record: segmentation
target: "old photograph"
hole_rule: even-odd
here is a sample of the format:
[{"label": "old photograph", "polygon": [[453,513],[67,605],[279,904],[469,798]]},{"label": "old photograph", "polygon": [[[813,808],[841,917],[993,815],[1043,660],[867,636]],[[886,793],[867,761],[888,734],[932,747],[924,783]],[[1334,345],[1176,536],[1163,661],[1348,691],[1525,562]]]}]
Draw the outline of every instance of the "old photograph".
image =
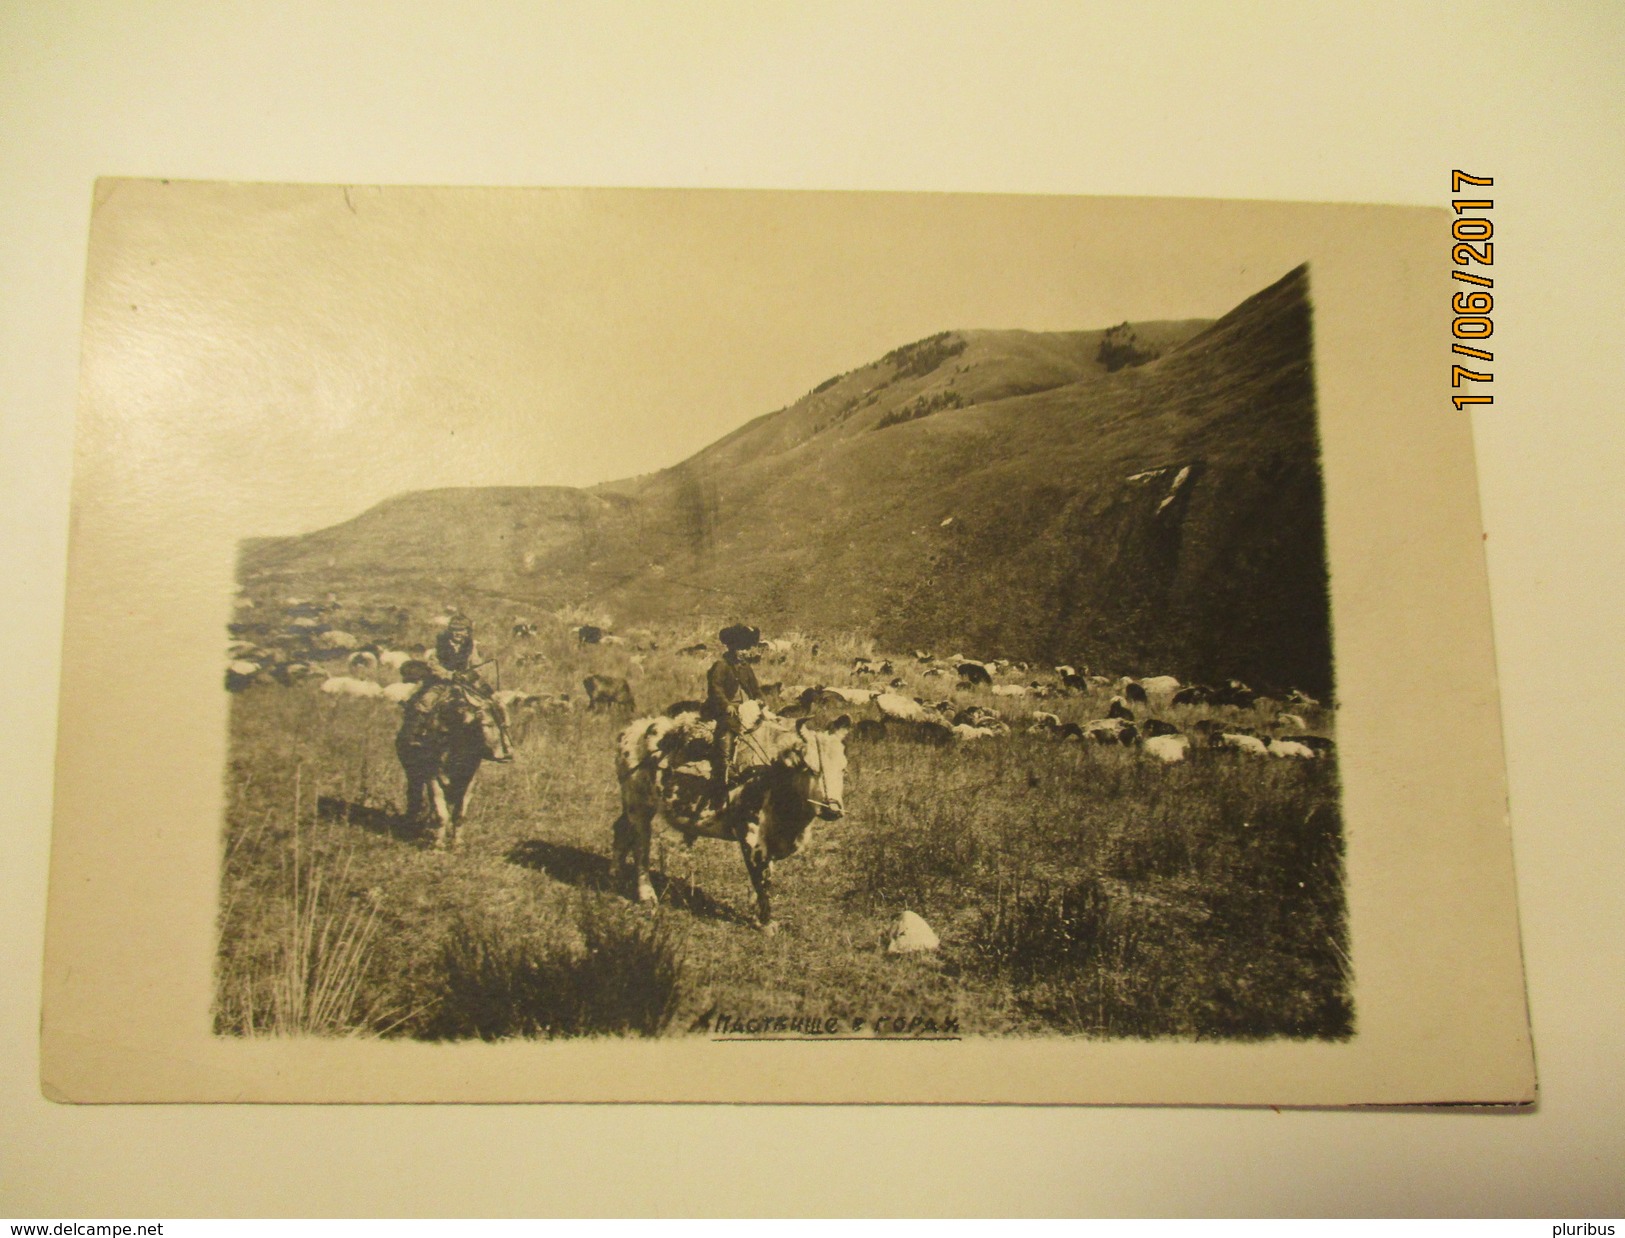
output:
[{"label": "old photograph", "polygon": [[111,182],[102,187],[86,321],[99,331],[86,389],[107,394],[123,447],[89,466],[185,473],[225,556],[206,571],[216,636],[186,671],[212,688],[219,725],[214,810],[181,826],[215,855],[200,1027],[228,1057],[235,1046],[682,1043],[716,1055],[728,1044],[912,1041],[942,1056],[973,1044],[1358,1046],[1370,991],[1385,1022],[1381,955],[1368,990],[1354,926],[1340,632],[1362,629],[1336,613],[1320,388],[1321,254],[1346,221],[1311,208],[955,195],[428,189]]}]

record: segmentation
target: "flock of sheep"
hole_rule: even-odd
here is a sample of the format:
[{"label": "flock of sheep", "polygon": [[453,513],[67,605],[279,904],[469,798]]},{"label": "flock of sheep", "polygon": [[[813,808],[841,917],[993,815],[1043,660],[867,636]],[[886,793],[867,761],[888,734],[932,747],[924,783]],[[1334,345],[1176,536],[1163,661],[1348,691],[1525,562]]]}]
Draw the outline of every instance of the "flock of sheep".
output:
[{"label": "flock of sheep", "polygon": [[[1035,675],[1033,666],[1001,659],[986,662],[960,657],[943,660],[916,650],[917,671],[925,679],[953,676],[954,698],[935,701],[907,694],[907,681],[889,660],[860,656],[851,664],[854,677],[892,676],[882,688],[795,685],[783,690],[786,715],[805,714],[821,706],[872,706],[875,718],[860,723],[855,739],[893,725],[914,738],[946,744],[994,739],[1012,733],[1012,721],[976,697],[983,693],[998,701],[1043,702],[1111,693],[1104,718],[1067,722],[1053,710],[1037,709],[1013,720],[1028,733],[1058,741],[1130,747],[1167,764],[1185,760],[1193,748],[1227,750],[1251,756],[1314,760],[1329,756],[1336,746],[1331,738],[1309,732],[1324,715],[1320,702],[1295,689],[1276,701],[1233,679],[1221,687],[1183,684],[1173,676],[1110,679],[1065,664]],[[1182,729],[1163,715],[1173,707],[1209,711]]]},{"label": "flock of sheep", "polygon": [[[1173,676],[1111,678],[1066,664],[1045,670],[1005,659],[939,658],[917,649],[912,660],[902,659],[906,678],[890,658],[858,655],[849,664],[853,680],[881,681],[878,686],[764,685],[772,709],[786,717],[808,716],[826,706],[859,714],[854,739],[896,734],[929,743],[964,744],[1004,737],[1016,729],[1053,741],[1128,747],[1166,764],[1184,761],[1193,749],[1225,750],[1249,756],[1316,761],[1332,754],[1333,739],[1313,732],[1326,715],[1319,703],[1297,689],[1272,700],[1235,679],[1219,687],[1182,683]],[[390,648],[321,623],[323,607],[290,599],[285,633],[264,645],[238,639],[227,649],[226,686],[232,692],[267,683],[290,685],[319,680],[319,690],[331,696],[405,703],[419,690],[425,647]],[[595,674],[584,681],[585,692],[500,690],[494,695],[512,720],[582,707],[630,712],[634,707],[631,685],[624,679]],[[794,639],[763,640],[753,656],[771,665],[803,651],[817,657],[820,646]],[[604,628],[582,624],[571,631],[581,644],[614,645],[624,640]],[[1068,699],[1098,707],[1106,697],[1104,717],[1068,721],[1058,711]],[[515,643],[526,645],[538,632],[532,620],[518,619],[511,628]],[[695,657],[711,656],[711,647],[701,642],[675,651]],[[519,652],[513,660],[521,665],[535,659]],[[636,655],[628,661],[635,672],[643,659]],[[933,692],[929,681],[942,681],[942,692]],[[692,700],[671,707],[694,707]]]}]

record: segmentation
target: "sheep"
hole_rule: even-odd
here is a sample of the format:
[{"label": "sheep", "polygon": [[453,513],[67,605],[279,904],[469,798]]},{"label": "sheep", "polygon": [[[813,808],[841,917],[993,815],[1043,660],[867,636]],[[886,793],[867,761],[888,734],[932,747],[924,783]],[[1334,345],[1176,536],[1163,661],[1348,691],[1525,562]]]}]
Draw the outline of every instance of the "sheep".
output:
[{"label": "sheep", "polygon": [[328,677],[321,685],[321,691],[330,695],[363,698],[377,698],[383,696],[383,688],[375,682],[346,676]]},{"label": "sheep", "polygon": [[1106,718],[1083,723],[1080,736],[1101,744],[1117,743],[1127,746],[1132,745],[1138,738],[1138,729],[1131,723],[1118,718]]},{"label": "sheep", "polygon": [[877,693],[873,699],[875,707],[882,717],[888,720],[907,722],[935,722],[940,720],[937,714],[919,702],[896,693]]},{"label": "sheep", "polygon": [[964,724],[956,724],[951,728],[956,739],[962,742],[967,742],[996,737],[1002,732],[991,728],[975,727]]},{"label": "sheep", "polygon": [[1190,745],[1189,741],[1185,736],[1174,734],[1163,734],[1152,736],[1143,740],[1140,746],[1143,751],[1160,761],[1169,764],[1180,762],[1186,758]]},{"label": "sheep", "polygon": [[1174,676],[1163,675],[1144,678],[1138,682],[1146,694],[1148,699],[1164,703],[1175,695],[1182,685]]},{"label": "sheep", "polygon": [[1276,738],[1268,742],[1267,748],[1270,755],[1281,758],[1316,759],[1318,754],[1312,747],[1287,739]]}]

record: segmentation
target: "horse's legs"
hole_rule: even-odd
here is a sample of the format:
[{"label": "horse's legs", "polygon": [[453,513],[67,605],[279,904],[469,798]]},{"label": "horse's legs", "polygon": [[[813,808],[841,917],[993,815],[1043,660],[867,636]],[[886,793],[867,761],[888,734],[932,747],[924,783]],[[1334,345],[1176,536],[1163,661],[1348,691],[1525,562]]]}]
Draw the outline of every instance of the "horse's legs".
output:
[{"label": "horse's legs", "polygon": [[448,846],[455,846],[458,841],[462,823],[466,814],[473,781],[478,769],[478,762],[466,767],[458,767],[447,775],[448,837]]},{"label": "horse's legs", "polygon": [[777,927],[771,919],[771,885],[772,865],[762,844],[748,835],[740,840],[741,852],[756,896],[758,925],[764,932],[773,933]]},{"label": "horse's legs", "polygon": [[427,841],[437,849],[444,846],[451,821],[444,774],[437,774],[426,781],[428,805]]},{"label": "horse's legs", "polygon": [[655,882],[648,880],[648,853],[655,837],[655,814],[639,812],[632,822],[632,862],[637,870],[637,899],[641,903],[655,903]]},{"label": "horse's legs", "polygon": [[634,828],[624,808],[622,813],[614,821],[612,830],[611,879],[612,886],[619,886],[626,874],[626,870],[633,860]]},{"label": "horse's legs", "polygon": [[423,778],[409,769],[406,773],[406,802],[405,815],[407,822],[414,826],[422,826],[425,810],[424,789]]}]

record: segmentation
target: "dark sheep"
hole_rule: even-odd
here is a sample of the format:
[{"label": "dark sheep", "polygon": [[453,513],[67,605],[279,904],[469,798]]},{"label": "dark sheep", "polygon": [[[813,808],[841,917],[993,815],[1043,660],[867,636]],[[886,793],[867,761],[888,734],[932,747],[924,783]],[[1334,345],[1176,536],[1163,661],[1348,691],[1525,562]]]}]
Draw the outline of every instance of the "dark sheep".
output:
[{"label": "dark sheep", "polygon": [[595,711],[601,710],[634,711],[635,703],[631,687],[625,679],[600,675],[590,675],[582,682],[587,695],[589,709]]}]

